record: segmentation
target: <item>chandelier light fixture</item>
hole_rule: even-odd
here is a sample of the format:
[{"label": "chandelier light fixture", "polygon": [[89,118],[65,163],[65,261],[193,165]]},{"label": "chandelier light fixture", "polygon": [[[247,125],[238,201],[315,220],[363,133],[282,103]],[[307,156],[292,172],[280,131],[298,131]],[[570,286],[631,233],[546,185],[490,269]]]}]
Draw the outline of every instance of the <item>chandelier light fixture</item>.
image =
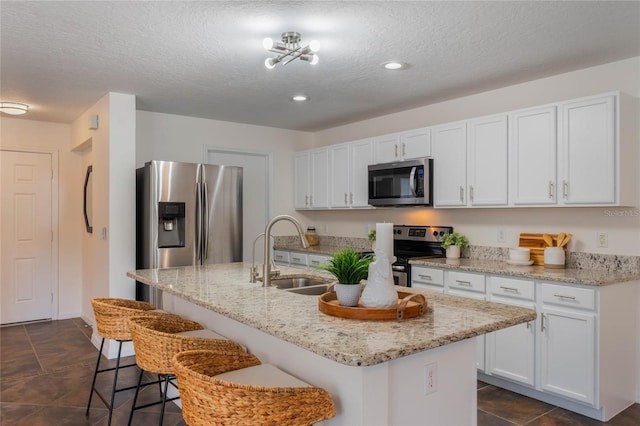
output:
[{"label": "chandelier light fixture", "polygon": [[28,110],[28,105],[20,103],[14,102],[8,102],[0,101],[0,112],[12,115],[20,115],[25,114]]},{"label": "chandelier light fixture", "polygon": [[282,42],[275,41],[270,38],[263,39],[263,47],[269,51],[277,54],[277,56],[265,59],[265,67],[272,70],[276,64],[284,60],[283,65],[286,65],[296,59],[300,59],[308,62],[313,65],[317,64],[319,60],[318,55],[314,54],[320,49],[320,43],[315,40],[311,41],[307,46],[300,45],[301,35],[297,32],[284,32],[282,35]]}]

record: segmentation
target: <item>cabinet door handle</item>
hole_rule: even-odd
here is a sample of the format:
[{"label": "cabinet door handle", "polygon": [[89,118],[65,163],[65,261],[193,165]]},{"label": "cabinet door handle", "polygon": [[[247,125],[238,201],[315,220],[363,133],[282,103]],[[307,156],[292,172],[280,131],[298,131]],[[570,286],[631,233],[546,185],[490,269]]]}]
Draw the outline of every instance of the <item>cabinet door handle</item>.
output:
[{"label": "cabinet door handle", "polygon": [[563,198],[567,199],[568,197],[568,192],[569,188],[568,187],[569,183],[565,180],[563,180]]},{"label": "cabinet door handle", "polygon": [[309,204],[309,196],[307,195],[305,195],[305,206],[308,206]]},{"label": "cabinet door handle", "polygon": [[313,260],[312,259],[311,264],[315,265],[319,265],[320,263],[320,262],[316,260]]},{"label": "cabinet door handle", "polygon": [[402,143],[402,152],[403,158],[406,154],[406,147],[405,143]]},{"label": "cabinet door handle", "polygon": [[541,332],[544,332],[545,326],[544,328],[544,323],[545,315],[543,312],[541,315]]},{"label": "cabinet door handle", "polygon": [[353,204],[353,194],[352,192],[348,193],[350,194],[350,204]]},{"label": "cabinet door handle", "polygon": [[421,278],[429,280],[432,280],[432,277],[429,275],[425,275],[419,274],[418,276]]},{"label": "cabinet door handle", "polygon": [[348,204],[347,197],[347,192],[345,192],[344,195],[344,201],[345,205]]},{"label": "cabinet door handle", "polygon": [[527,329],[530,329],[531,327],[531,323],[529,320],[526,324]]},{"label": "cabinet door handle", "polygon": [[519,290],[516,288],[507,287],[503,286],[500,286],[500,288],[506,291],[515,292],[515,293],[519,293]]},{"label": "cabinet door handle", "polygon": [[469,193],[470,201],[474,201],[474,188],[473,186],[469,186]]},{"label": "cabinet door handle", "polygon": [[311,196],[313,195],[309,196],[309,205],[312,206],[313,204],[313,196]]},{"label": "cabinet door handle", "polygon": [[467,286],[471,286],[471,283],[468,281],[456,280],[457,283],[461,285]]},{"label": "cabinet door handle", "polygon": [[554,190],[554,183],[551,181],[549,181],[549,192],[548,194],[550,199],[552,199],[554,198],[553,194]]},{"label": "cabinet door handle", "polygon": [[394,144],[394,157],[397,158],[398,156],[398,145],[396,144]]},{"label": "cabinet door handle", "polygon": [[554,294],[554,296],[563,299],[576,300],[576,297],[574,296],[570,296],[558,294]]},{"label": "cabinet door handle", "polygon": [[459,192],[460,202],[463,203],[464,203],[464,188],[461,186],[460,185]]}]

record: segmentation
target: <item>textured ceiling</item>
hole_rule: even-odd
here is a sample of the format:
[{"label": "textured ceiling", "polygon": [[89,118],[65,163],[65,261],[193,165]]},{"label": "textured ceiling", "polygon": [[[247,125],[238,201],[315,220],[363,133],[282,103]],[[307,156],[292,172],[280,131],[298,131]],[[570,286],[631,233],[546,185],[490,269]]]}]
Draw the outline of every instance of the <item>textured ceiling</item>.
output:
[{"label": "textured ceiling", "polygon": [[[108,91],[135,94],[137,109],[300,130],[314,131],[380,115],[568,71],[640,55],[640,2],[594,1],[516,1],[508,2],[412,1],[304,1],[290,2],[256,1],[161,2],[151,1],[0,1],[0,85],[2,99],[29,103],[33,109],[23,118],[70,123]],[[304,43],[314,39],[321,41],[320,62],[316,67],[300,60],[268,71],[262,64],[269,53],[262,49],[261,40],[268,36],[278,40],[283,31],[300,31]],[[394,59],[411,64],[405,71],[385,71],[379,64]],[[311,98],[304,104],[294,103],[289,97],[302,92]]]}]

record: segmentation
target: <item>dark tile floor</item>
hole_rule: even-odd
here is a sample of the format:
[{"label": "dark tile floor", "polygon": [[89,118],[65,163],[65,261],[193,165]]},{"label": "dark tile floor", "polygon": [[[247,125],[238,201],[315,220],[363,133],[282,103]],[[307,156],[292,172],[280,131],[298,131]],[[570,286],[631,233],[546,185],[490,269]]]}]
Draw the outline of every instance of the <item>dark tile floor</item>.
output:
[{"label": "dark tile floor", "polygon": [[[99,399],[94,397],[89,417],[84,416],[95,362],[98,351],[90,342],[91,329],[80,319],[73,319],[11,326],[0,328],[0,426],[21,425],[27,426],[54,425],[106,425],[108,412]],[[539,426],[593,426],[598,425],[633,426],[640,425],[640,404],[635,404],[606,424],[530,398],[479,382],[478,387],[478,426],[511,426],[516,425]],[[127,425],[134,390],[119,393],[116,398],[113,425]],[[135,412],[133,425],[158,424],[160,406],[154,406]],[[172,426],[185,425],[178,407],[169,402],[164,424]],[[122,370],[123,386],[135,384],[139,370],[135,367]],[[141,404],[158,398],[157,388],[152,386],[141,392]],[[107,376],[98,380],[98,387],[104,395],[108,393],[110,382]],[[129,364],[131,358],[122,360]],[[109,362],[103,356],[103,362]]]}]

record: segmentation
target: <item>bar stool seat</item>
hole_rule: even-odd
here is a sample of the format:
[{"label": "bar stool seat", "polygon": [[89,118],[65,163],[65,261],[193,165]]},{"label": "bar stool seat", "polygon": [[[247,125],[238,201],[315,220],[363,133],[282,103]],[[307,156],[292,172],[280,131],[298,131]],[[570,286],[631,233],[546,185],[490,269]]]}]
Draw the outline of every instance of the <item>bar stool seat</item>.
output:
[{"label": "bar stool seat", "polygon": [[332,398],[324,389],[313,386],[269,364],[261,364],[260,360],[252,354],[205,350],[192,350],[176,354],[173,359],[175,372],[180,386],[179,390],[182,406],[183,418],[189,426],[226,425],[289,425],[298,426],[308,425],[329,419],[335,416],[335,408]]},{"label": "bar stool seat", "polygon": [[[89,415],[93,394],[96,394],[109,410],[108,419],[108,426],[111,422],[114,402],[116,393],[136,388],[132,386],[117,389],[118,376],[120,369],[137,366],[135,363],[120,366],[122,343],[132,340],[128,320],[131,316],[156,315],[164,311],[157,311],[152,304],[145,302],[119,298],[93,298],[91,301],[94,313],[98,335],[102,338],[95,369],[85,416]],[[118,352],[116,360],[116,367],[100,369],[100,365],[105,339],[113,340],[118,342]],[[97,375],[110,371],[114,371],[113,383],[109,400],[104,397],[95,387]]]},{"label": "bar stool seat", "polygon": [[[246,352],[244,347],[211,330],[207,330],[199,323],[174,315],[152,317],[148,316],[130,317],[129,322],[136,358],[137,364],[141,370],[135,394],[129,419],[130,425],[135,411],[153,405],[162,404],[160,419],[162,425],[166,403],[179,397],[167,399],[167,391],[170,384],[178,388],[172,381],[175,377],[173,362],[174,355],[185,350],[204,349],[232,352]],[[137,406],[138,395],[141,387],[154,383],[164,384],[164,390],[161,390],[162,397],[159,401]],[[158,381],[142,384],[142,379],[144,371],[158,375]]]}]

